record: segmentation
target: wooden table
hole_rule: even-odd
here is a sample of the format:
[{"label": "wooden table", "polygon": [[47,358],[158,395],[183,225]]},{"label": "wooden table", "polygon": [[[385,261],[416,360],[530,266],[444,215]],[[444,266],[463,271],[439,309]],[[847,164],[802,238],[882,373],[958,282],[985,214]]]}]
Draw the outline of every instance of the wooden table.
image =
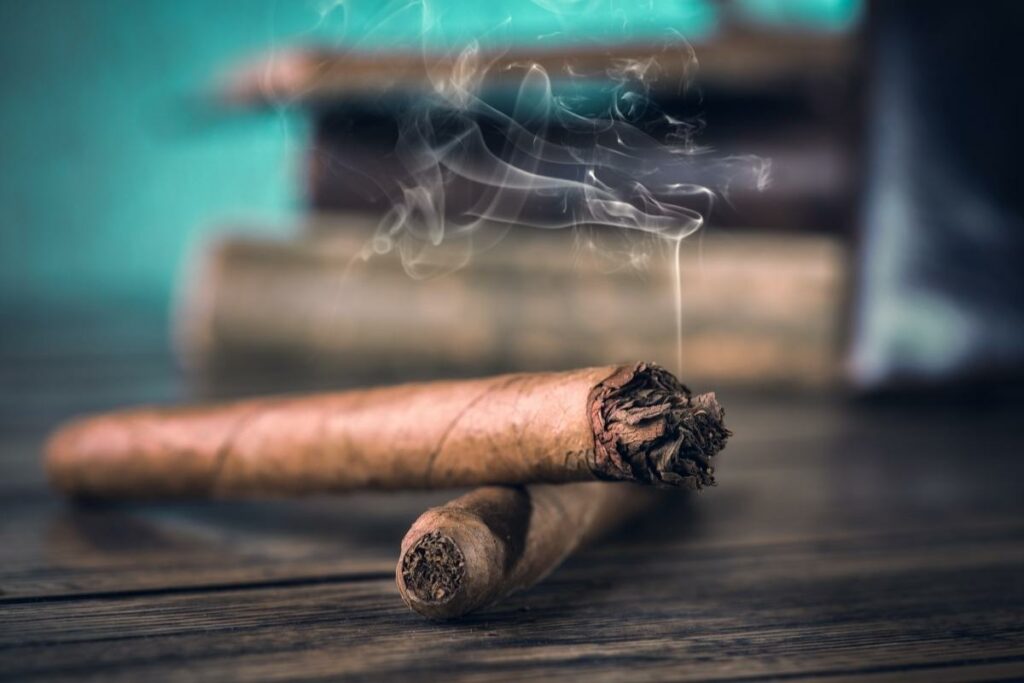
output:
[{"label": "wooden table", "polygon": [[1024,425],[1019,404],[943,407],[858,406],[828,395],[720,392],[736,436],[720,460],[718,488],[668,504],[660,513],[577,555],[540,586],[460,623],[436,624],[408,612],[399,599],[392,578],[399,540],[417,514],[451,494],[369,495],[300,501],[128,505],[76,508],[48,493],[38,462],[44,432],[67,415],[140,401],[170,402],[186,398],[186,387],[174,369],[160,325],[108,320],[61,323],[5,321],[0,350],[0,675],[13,680],[89,677],[102,680],[366,678],[487,680],[561,677],[591,681],[675,679],[890,679],[932,681],[1024,678]]}]

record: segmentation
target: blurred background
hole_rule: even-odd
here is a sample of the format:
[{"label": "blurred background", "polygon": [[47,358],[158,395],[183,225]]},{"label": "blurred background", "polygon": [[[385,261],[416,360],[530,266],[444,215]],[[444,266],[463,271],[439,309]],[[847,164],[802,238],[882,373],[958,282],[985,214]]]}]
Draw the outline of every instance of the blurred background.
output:
[{"label": "blurred background", "polygon": [[[449,677],[601,676],[619,679],[823,677],[940,680],[1021,680],[1024,660],[1024,514],[1020,371],[1024,364],[1024,209],[1019,177],[1023,3],[908,0],[492,0],[0,1],[0,654],[0,677],[164,678]],[[720,487],[671,499],[663,511],[570,559],[559,573],[461,628],[414,622],[393,592],[398,542],[422,510],[450,499],[450,491],[289,499],[74,505],[49,488],[41,457],[47,435],[66,419],[109,409],[318,388],[640,361],[658,360],[698,391],[716,390],[734,435],[715,467]]]},{"label": "blurred background", "polygon": [[[8,347],[110,344],[104,331],[119,328],[127,351],[160,347],[201,384],[254,373],[288,378],[403,379],[653,358],[697,380],[759,385],[852,386],[869,391],[1015,374],[1021,356],[1020,241],[1012,178],[1015,150],[1008,140],[1017,86],[998,80],[991,65],[1012,63],[997,37],[1020,18],[1011,3],[998,4],[967,27],[956,4],[870,3],[854,0],[684,0],[648,3],[498,2],[468,9],[456,1],[417,4],[269,0],[237,3],[2,2],[4,107],[0,111],[0,305]],[[657,78],[639,77],[644,106],[660,118],[625,112],[623,120],[654,142],[615,170],[628,182],[653,183],[633,207],[658,201],[699,213],[704,225],[681,243],[618,227],[591,230],[572,210],[519,207],[522,224],[565,230],[474,223],[471,243],[459,232],[481,188],[449,174],[439,182],[448,206],[431,205],[450,225],[446,239],[423,238],[427,221],[408,216],[395,228],[393,209],[409,212],[410,162],[402,133],[419,106],[439,93],[431,62],[446,66],[474,39],[490,71],[478,86],[482,102],[501,108],[503,73],[519,85],[524,64],[542,63],[558,88],[558,73],[573,73],[599,92],[616,67],[654,57]],[[487,148],[500,157],[509,134],[470,106],[461,114],[479,119]],[[546,135],[572,151],[605,144],[597,137],[570,143],[564,122],[546,123]],[[685,154],[686,164],[658,167],[666,149]],[[685,196],[658,195],[658,186],[705,188]],[[39,332],[57,320],[67,329],[60,336]]]}]

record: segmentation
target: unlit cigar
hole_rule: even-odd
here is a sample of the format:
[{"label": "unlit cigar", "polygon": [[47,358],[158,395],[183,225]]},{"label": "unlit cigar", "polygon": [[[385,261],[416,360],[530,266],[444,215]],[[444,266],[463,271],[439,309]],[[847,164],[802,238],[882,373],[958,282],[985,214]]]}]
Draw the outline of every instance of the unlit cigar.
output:
[{"label": "unlit cigar", "polygon": [[403,600],[413,610],[431,619],[452,619],[488,605],[513,592],[533,586],[561,564],[576,548],[630,519],[657,501],[656,491],[631,484],[594,482],[560,485],[534,485],[526,487],[493,486],[477,489],[443,506],[429,510],[415,522],[403,540],[395,577]]},{"label": "unlit cigar", "polygon": [[554,373],[516,374],[473,380],[428,383],[292,397],[265,398],[201,407],[137,409],[98,416],[64,426],[51,438],[47,450],[47,468],[53,485],[69,495],[85,497],[184,497],[278,495],[374,489],[418,489],[500,484],[556,483],[597,479],[630,481],[695,489],[714,483],[711,458],[722,448],[729,434],[723,424],[723,411],[712,393],[695,396],[670,373],[656,365],[641,363]]}]

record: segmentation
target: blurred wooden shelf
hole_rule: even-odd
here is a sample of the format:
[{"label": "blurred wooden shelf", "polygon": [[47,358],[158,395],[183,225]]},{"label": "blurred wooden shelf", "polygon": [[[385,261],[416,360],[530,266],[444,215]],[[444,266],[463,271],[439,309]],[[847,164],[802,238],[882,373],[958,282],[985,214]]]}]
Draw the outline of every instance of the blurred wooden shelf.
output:
[{"label": "blurred wooden shelf", "polygon": [[[813,84],[842,84],[857,67],[861,48],[856,34],[772,30],[735,25],[693,45],[682,38],[581,43],[572,45],[521,45],[499,50],[481,49],[472,63],[486,66],[489,86],[501,87],[522,78],[524,64],[536,64],[553,79],[607,79],[607,70],[631,61],[657,60],[658,78],[650,83],[656,92],[678,93],[691,76],[704,86],[754,90],[803,87]],[[226,72],[216,95],[224,105],[246,107],[286,104],[319,107],[357,98],[375,98],[384,93],[418,93],[432,90],[432,79],[448,79],[460,55],[411,45],[389,50],[352,50],[306,46],[287,47],[254,58]]]}]

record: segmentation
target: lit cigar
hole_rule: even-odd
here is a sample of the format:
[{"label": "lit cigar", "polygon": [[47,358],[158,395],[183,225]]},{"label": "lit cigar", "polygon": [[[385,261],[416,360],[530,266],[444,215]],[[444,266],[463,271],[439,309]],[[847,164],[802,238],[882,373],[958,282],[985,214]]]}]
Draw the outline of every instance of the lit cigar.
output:
[{"label": "lit cigar", "polygon": [[629,484],[596,482],[560,485],[536,485],[525,487],[483,487],[442,506],[427,511],[415,522],[403,540],[395,578],[403,600],[412,609],[431,619],[452,619],[488,605],[513,592],[533,586],[561,564],[576,548],[621,524],[654,504],[657,491]]},{"label": "lit cigar", "polygon": [[712,457],[722,448],[729,434],[723,424],[723,412],[713,394],[694,395],[670,373],[655,365],[642,363],[554,373],[514,374],[474,380],[427,383],[293,397],[266,398],[200,407],[136,409],[89,418],[61,428],[47,444],[47,468],[53,485],[69,495],[85,497],[220,497],[456,487],[495,484],[555,483],[601,479],[697,489],[713,483]]}]

